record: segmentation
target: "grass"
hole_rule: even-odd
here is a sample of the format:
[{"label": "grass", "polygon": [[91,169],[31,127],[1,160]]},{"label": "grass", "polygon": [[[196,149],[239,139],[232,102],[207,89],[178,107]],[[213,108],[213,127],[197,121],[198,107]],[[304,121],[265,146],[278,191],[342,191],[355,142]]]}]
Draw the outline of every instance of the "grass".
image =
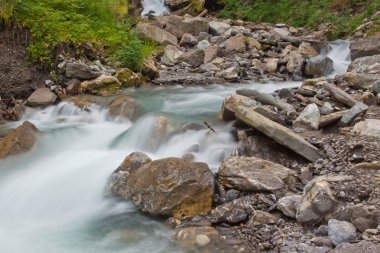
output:
[{"label": "grass", "polygon": [[[332,38],[341,37],[352,33],[364,20],[372,15],[380,9],[380,2],[377,0],[258,0],[254,1],[246,0],[218,0],[224,4],[224,8],[220,11],[219,15],[226,18],[236,19],[237,18],[255,22],[259,22],[280,23],[284,22],[297,27],[304,26],[310,28],[316,28],[319,24],[328,22],[334,24],[334,28],[331,34]],[[375,29],[379,29],[380,24],[375,22]]]},{"label": "grass", "polygon": [[7,25],[12,21],[20,24],[30,30],[32,37],[31,43],[28,49],[31,62],[45,65],[52,65],[53,61],[52,56],[52,51],[61,45],[68,43],[80,52],[83,44],[90,43],[94,46],[95,50],[103,51],[107,51],[107,58],[117,61],[119,65],[128,67],[134,70],[138,70],[145,57],[151,53],[153,47],[152,43],[141,40],[134,34],[131,28],[134,21],[130,17],[128,13],[128,0],[13,0],[4,0],[7,2],[0,5],[0,19],[3,24]]}]

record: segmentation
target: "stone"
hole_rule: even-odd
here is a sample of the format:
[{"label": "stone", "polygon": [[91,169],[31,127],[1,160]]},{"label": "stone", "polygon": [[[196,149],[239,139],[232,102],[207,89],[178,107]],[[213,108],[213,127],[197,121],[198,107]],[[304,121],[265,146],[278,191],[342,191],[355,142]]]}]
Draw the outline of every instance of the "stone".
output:
[{"label": "stone", "polygon": [[143,78],[139,75],[127,68],[121,68],[119,69],[118,69],[115,76],[121,83],[124,87],[137,87],[141,86],[143,82]]},{"label": "stone", "polygon": [[170,33],[156,26],[150,24],[144,23],[139,23],[136,28],[138,33],[158,43],[167,45],[169,44],[173,45],[177,45],[177,37]]},{"label": "stone", "polygon": [[345,81],[346,81],[351,85],[359,89],[372,89],[373,86],[376,81],[380,82],[380,76],[368,74],[356,73],[350,72],[346,72],[343,77]]},{"label": "stone", "polygon": [[178,47],[170,45],[168,45],[167,47],[166,45],[165,51],[162,57],[161,58],[161,62],[166,65],[169,66],[173,66],[177,63],[179,58],[183,53],[183,51],[178,48]]},{"label": "stone", "polygon": [[150,138],[149,139],[145,145],[147,146],[149,150],[153,151],[157,150],[157,149],[164,139],[165,138],[168,126],[168,118],[164,116],[159,116],[154,122],[150,129],[150,133],[149,134]]},{"label": "stone", "polygon": [[317,223],[323,220],[325,216],[331,214],[334,210],[338,202],[333,196],[328,181],[327,181],[318,177],[308,182],[304,188],[301,202],[296,214],[296,218],[299,223],[308,225],[312,225]]},{"label": "stone", "polygon": [[233,82],[238,81],[239,77],[239,69],[236,67],[230,67],[226,69],[217,73],[216,74],[215,76],[219,78],[223,78],[231,82]]},{"label": "stone", "polygon": [[306,106],[305,108],[293,123],[293,127],[295,128],[299,128],[309,130],[318,130],[319,126],[320,117],[320,113],[319,109],[317,105],[313,103]]},{"label": "stone", "polygon": [[182,36],[181,40],[180,41],[179,45],[183,47],[189,46],[193,46],[197,45],[198,41],[196,38],[196,37],[189,33],[184,33]]},{"label": "stone", "polygon": [[362,136],[365,136],[376,137],[380,138],[380,120],[376,119],[366,119],[363,121],[359,121],[361,122],[356,123],[353,129],[353,132],[357,133]]},{"label": "stone", "polygon": [[141,68],[141,73],[145,76],[149,77],[150,80],[153,80],[160,77],[160,75],[159,71],[156,66],[156,63],[154,59],[150,57],[150,58],[145,59],[143,63],[142,70]]},{"label": "stone", "polygon": [[209,23],[209,28],[210,34],[212,34],[214,36],[220,36],[222,35],[232,27],[228,24],[221,22],[212,21],[210,22]]},{"label": "stone", "polygon": [[279,218],[267,212],[258,210],[255,210],[249,219],[248,223],[247,221],[247,226],[249,227],[260,226],[268,224],[275,224],[278,222]]},{"label": "stone", "polygon": [[174,238],[182,244],[188,246],[192,246],[196,245],[201,246],[205,246],[210,243],[211,240],[217,240],[219,236],[219,235],[216,229],[212,227],[205,227],[201,226],[203,227],[189,227],[177,228],[176,231]]},{"label": "stone", "polygon": [[11,131],[3,138],[0,141],[0,159],[4,159],[6,157],[24,153],[32,149],[36,142],[39,131],[33,124],[28,121],[24,121],[23,124]]},{"label": "stone", "polygon": [[380,75],[380,55],[375,55],[371,56],[368,56],[355,59],[349,66],[348,69],[349,72],[359,73],[363,73]]},{"label": "stone", "polygon": [[377,55],[380,54],[380,43],[379,39],[375,38],[371,39],[363,39],[355,40],[350,44],[351,56],[351,60],[354,60],[361,57]]},{"label": "stone", "polygon": [[246,48],[246,41],[245,36],[241,35],[240,35],[229,38],[230,39],[226,40],[225,45],[226,50],[232,52],[237,52],[241,53],[245,52]]},{"label": "stone", "polygon": [[369,106],[376,105],[376,98],[374,94],[372,92],[366,91],[367,92],[363,92],[360,98],[361,101],[365,104]]},{"label": "stone", "polygon": [[178,60],[186,63],[192,66],[193,67],[197,67],[204,63],[205,53],[203,50],[199,49],[193,49],[181,55],[178,59]]},{"label": "stone", "polygon": [[247,45],[249,49],[254,49],[254,48],[258,50],[261,50],[262,49],[262,45],[255,39],[252,37],[246,37],[246,39]]},{"label": "stone", "polygon": [[322,157],[323,157],[319,150],[313,146],[305,140],[300,136],[296,134],[289,129],[263,116],[256,112],[252,109],[239,106],[236,111],[235,114],[236,117],[241,120],[275,141],[280,144],[286,147],[300,155],[310,161],[315,161]]},{"label": "stone", "polygon": [[208,47],[204,50],[205,54],[204,59],[204,63],[208,63],[213,61],[217,56],[219,51],[219,47],[215,46],[210,46]]},{"label": "stone", "polygon": [[30,95],[26,101],[26,105],[28,106],[35,107],[43,107],[51,105],[55,103],[57,99],[57,96],[48,88],[38,88]]},{"label": "stone", "polygon": [[94,97],[86,95],[79,95],[77,96],[73,96],[66,99],[64,100],[67,102],[85,111],[90,111],[91,104],[92,105],[96,103]]},{"label": "stone", "polygon": [[102,73],[99,71],[92,71],[90,67],[83,63],[67,63],[66,66],[66,71],[65,73],[66,77],[79,79],[82,80],[86,80],[93,79],[99,77]]},{"label": "stone", "polygon": [[296,213],[301,201],[302,197],[301,195],[293,195],[291,196],[285,196],[278,200],[277,205],[277,209],[279,210],[285,215],[292,218],[296,218]]},{"label": "stone", "polygon": [[356,239],[356,229],[354,225],[350,223],[345,221],[341,221],[333,219],[328,220],[328,233],[329,237],[334,244],[336,246],[342,243],[349,242],[350,242]]},{"label": "stone", "polygon": [[197,44],[197,48],[203,50],[207,49],[210,45],[210,44],[207,40],[203,40],[201,41]]},{"label": "stone", "polygon": [[314,245],[319,246],[335,247],[334,246],[334,245],[332,241],[328,238],[324,237],[314,237],[310,240]]},{"label": "stone", "polygon": [[74,78],[72,79],[71,79],[65,83],[66,87],[66,93],[69,95],[77,95],[79,93],[81,82],[79,79]]},{"label": "stone", "polygon": [[198,36],[201,32],[205,32],[208,33],[209,29],[209,24],[207,20],[203,18],[199,17],[187,17],[189,16],[184,17],[175,15],[170,15],[167,22],[166,26],[166,30],[180,39],[184,33],[189,33],[195,36]]},{"label": "stone", "polygon": [[333,71],[333,61],[329,58],[326,56],[319,55],[308,59],[306,62],[305,70],[305,74],[310,76],[317,77],[325,76],[329,74]]},{"label": "stone", "polygon": [[199,72],[204,73],[209,73],[209,74],[220,70],[220,69],[211,63],[205,63],[207,64],[202,64],[199,68]]},{"label": "stone", "polygon": [[144,111],[143,109],[133,98],[122,96],[111,101],[108,107],[108,114],[112,117],[116,118],[119,117],[123,117],[127,118],[132,121],[136,121],[142,115]]},{"label": "stone", "polygon": [[371,253],[380,252],[380,245],[370,242],[362,240],[358,243],[343,243],[339,245],[334,249],[330,250],[329,253],[359,253],[357,252],[364,253]]},{"label": "stone", "polygon": [[291,170],[279,164],[273,163],[269,161],[254,157],[231,157],[224,160],[219,167],[217,179],[223,186],[241,191],[256,192],[271,192],[276,193],[285,191],[295,183],[295,173]]},{"label": "stone", "polygon": [[171,11],[175,11],[183,8],[192,2],[190,1],[192,0],[165,0],[165,5],[168,6]]},{"label": "stone", "polygon": [[304,54],[309,57],[314,57],[319,55],[319,53],[313,48],[311,44],[306,42],[302,42],[299,47],[298,50],[300,52]]},{"label": "stone", "polygon": [[105,75],[101,75],[95,79],[85,81],[81,83],[81,88],[80,90],[85,93],[93,95],[106,96],[112,95],[116,94],[120,92],[122,88],[122,84],[116,77],[112,76]]},{"label": "stone", "polygon": [[347,125],[351,123],[355,118],[364,113],[368,110],[368,106],[361,102],[358,102],[345,113],[342,117],[340,121],[340,124],[343,125]]},{"label": "stone", "polygon": [[246,196],[234,200],[225,204],[217,206],[216,208],[211,211],[211,218],[213,223],[223,223],[236,224],[244,221],[248,219],[248,216],[254,212],[253,204],[257,201],[257,198],[250,196]]},{"label": "stone", "polygon": [[275,28],[270,32],[277,34],[281,37],[287,37],[291,34],[290,33],[287,29],[281,28]]},{"label": "stone", "polygon": [[275,73],[277,70],[279,59],[277,58],[264,58],[265,66],[266,71],[270,73]]},{"label": "stone", "polygon": [[128,192],[127,182],[130,175],[134,173],[137,169],[146,164],[152,161],[146,154],[139,152],[133,152],[127,156],[117,169],[113,172],[107,185],[108,191],[113,195],[125,199],[129,199]]},{"label": "stone", "polygon": [[287,62],[286,69],[289,71],[287,72],[293,73],[302,71],[303,68],[305,64],[305,59],[304,55],[296,51],[291,51],[286,57]]},{"label": "stone", "polygon": [[222,120],[227,121],[231,121],[236,119],[235,114],[236,108],[240,105],[250,107],[254,106],[258,103],[256,101],[247,97],[236,94],[231,95],[227,96],[223,102],[220,116]]},{"label": "stone", "polygon": [[175,158],[166,158],[150,162],[142,166],[128,178],[128,194],[131,198],[132,202],[138,207],[138,209],[153,216],[160,216],[167,217],[172,216],[176,218],[191,217],[197,215],[206,213],[211,210],[212,198],[214,191],[214,177],[206,163],[194,163],[185,159]]},{"label": "stone", "polygon": [[380,80],[378,80],[374,82],[372,88],[373,92],[378,95],[380,94]]},{"label": "stone", "polygon": [[321,107],[320,109],[320,113],[323,115],[327,115],[333,113],[334,111],[334,109],[332,105],[330,105],[332,104],[328,102],[324,102]]},{"label": "stone", "polygon": [[325,83],[324,85],[324,89],[328,91],[332,96],[335,99],[340,102],[349,107],[351,107],[355,106],[358,102],[351,96],[341,89],[337,87],[333,84],[329,83]]}]

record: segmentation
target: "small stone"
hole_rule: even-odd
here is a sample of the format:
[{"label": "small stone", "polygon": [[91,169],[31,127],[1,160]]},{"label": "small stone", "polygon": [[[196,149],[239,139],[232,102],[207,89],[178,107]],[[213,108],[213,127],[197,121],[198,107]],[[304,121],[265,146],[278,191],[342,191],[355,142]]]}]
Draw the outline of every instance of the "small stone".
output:
[{"label": "small stone", "polygon": [[203,50],[209,47],[210,45],[210,43],[206,40],[201,40],[203,41],[198,42],[197,47],[198,49],[202,49]]},{"label": "small stone", "polygon": [[345,221],[341,221],[333,219],[330,219],[328,223],[328,233],[329,237],[334,244],[336,246],[342,243],[354,241],[356,237],[356,230],[355,226],[351,223]]},{"label": "small stone", "polygon": [[332,105],[330,105],[332,104],[328,102],[324,102],[320,109],[320,113],[323,115],[327,115],[335,111],[334,110],[334,109]]},{"label": "small stone", "polygon": [[209,237],[206,235],[197,235],[196,237],[196,241],[197,245],[202,246],[203,246],[207,245],[210,241]]}]

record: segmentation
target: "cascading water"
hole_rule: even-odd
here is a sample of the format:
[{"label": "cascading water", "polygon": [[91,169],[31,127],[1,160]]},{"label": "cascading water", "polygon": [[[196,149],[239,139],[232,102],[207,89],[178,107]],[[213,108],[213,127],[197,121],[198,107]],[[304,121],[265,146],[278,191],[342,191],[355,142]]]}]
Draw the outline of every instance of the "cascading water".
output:
[{"label": "cascading water", "polygon": [[169,13],[169,10],[165,4],[165,0],[143,0],[142,2],[144,9],[141,15],[144,16],[147,14],[152,13],[152,15],[157,16],[161,15],[165,13]]},{"label": "cascading water", "polygon": [[329,44],[322,54],[326,55],[328,57],[334,61],[333,68],[334,66],[334,70],[333,72],[330,76],[332,77],[336,75],[344,74],[347,70],[349,65],[351,62],[350,45],[349,41],[340,40],[336,40],[336,41],[329,43]]},{"label": "cascading water", "polygon": [[[107,109],[96,104],[84,111],[68,103],[63,103],[40,110],[28,110],[23,120],[29,120],[42,131],[39,141],[31,152],[0,160],[0,253],[144,253],[171,253],[182,252],[171,239],[171,234],[160,222],[140,214],[132,204],[107,196],[105,189],[107,181],[112,172],[130,152],[137,151],[145,152],[153,159],[172,156],[179,157],[189,152],[193,153],[196,161],[206,162],[215,171],[223,157],[229,155],[234,145],[228,126],[218,120],[217,116],[223,100],[227,95],[235,92],[237,85],[229,86],[212,85],[205,87],[180,87],[126,90],[124,94],[134,98],[144,107],[145,113],[140,119],[133,123],[127,120],[109,118]],[[251,84],[244,87],[257,89],[263,92],[270,92],[282,88],[299,86],[297,82],[271,84]],[[167,131],[152,144],[152,125],[161,117],[166,117],[168,122]],[[187,128],[183,125],[190,122],[202,126],[205,120],[217,131],[214,133],[203,127]],[[2,126],[8,128],[21,124],[22,121]]]}]

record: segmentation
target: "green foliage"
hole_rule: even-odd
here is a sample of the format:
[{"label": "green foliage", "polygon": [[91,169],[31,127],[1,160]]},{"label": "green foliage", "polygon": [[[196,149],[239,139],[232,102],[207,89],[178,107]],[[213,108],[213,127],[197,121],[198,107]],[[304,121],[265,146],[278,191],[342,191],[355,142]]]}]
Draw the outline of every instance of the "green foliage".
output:
[{"label": "green foliage", "polygon": [[[336,37],[352,32],[361,24],[363,20],[371,15],[380,9],[380,3],[376,0],[257,0],[253,1],[247,0],[218,0],[224,4],[224,8],[220,12],[221,16],[227,18],[237,18],[255,22],[265,22],[274,23],[285,22],[294,26],[305,26],[309,28],[316,28],[319,24],[328,22],[333,23],[336,27],[332,35]],[[354,13],[354,10],[358,10],[358,13]]]},{"label": "green foliage", "polygon": [[12,18],[14,13],[14,9],[19,0],[0,0],[0,26],[3,24],[7,25],[11,22],[11,18]]},{"label": "green foliage", "polygon": [[[145,48],[145,43],[141,42],[130,32],[133,21],[128,16],[128,0],[21,0],[7,0],[6,8],[0,5],[0,10],[1,16],[5,21],[5,10],[12,9],[12,14],[17,22],[28,28],[32,35],[32,39],[29,49],[31,61],[48,65],[52,63],[51,52],[58,46],[62,44],[70,44],[79,50],[84,43],[90,43],[95,46],[95,50],[98,49],[106,48],[110,58],[120,53],[121,48],[125,48],[131,51],[135,49],[138,52],[142,51],[145,53],[125,54],[120,64],[127,65],[133,61],[141,61],[144,59],[128,59],[129,55],[135,57],[146,57],[146,52],[150,50],[150,47]],[[131,39],[131,44],[127,41]]]}]

